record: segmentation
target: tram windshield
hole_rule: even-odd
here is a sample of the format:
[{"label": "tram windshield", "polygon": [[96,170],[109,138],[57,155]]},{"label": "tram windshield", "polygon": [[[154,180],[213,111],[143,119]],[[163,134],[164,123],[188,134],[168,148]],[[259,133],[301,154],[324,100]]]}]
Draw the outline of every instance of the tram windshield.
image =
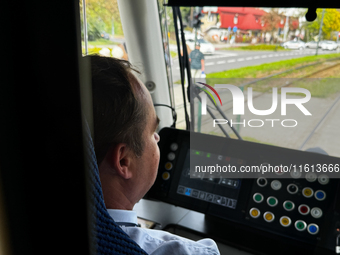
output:
[{"label": "tram windshield", "polygon": [[[187,129],[185,114],[191,118],[191,130],[212,135],[223,136],[260,143],[301,150],[308,150],[339,157],[340,153],[337,147],[340,141],[338,133],[340,106],[340,88],[339,81],[340,59],[339,48],[340,12],[335,9],[317,9],[317,18],[310,22],[305,19],[306,8],[269,8],[221,7],[180,7],[181,21],[177,15],[177,37],[172,7],[167,7],[159,0],[158,5],[164,51],[172,104],[176,108],[177,118],[176,128]],[[86,7],[87,27],[87,43],[86,48],[83,32],[83,54],[95,53],[129,59],[119,14],[119,9],[116,1],[87,1]],[[184,70],[183,84],[187,88],[190,84],[195,91],[183,98],[179,56],[183,55],[182,38],[182,31],[185,38],[188,53],[191,63],[190,71],[192,79],[189,83],[186,74],[189,70]],[[183,105],[187,103],[187,114]],[[96,8],[102,11],[96,12]]]}]

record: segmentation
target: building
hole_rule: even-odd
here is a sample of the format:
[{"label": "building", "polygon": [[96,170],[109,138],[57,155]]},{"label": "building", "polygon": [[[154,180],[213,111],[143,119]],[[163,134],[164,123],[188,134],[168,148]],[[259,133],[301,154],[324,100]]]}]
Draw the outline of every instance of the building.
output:
[{"label": "building", "polygon": [[[263,16],[270,14],[263,10],[257,8],[239,7],[219,7],[214,10],[205,11],[203,8],[203,13],[206,14],[203,20],[202,31],[204,31],[209,39],[215,41],[222,41],[227,38],[228,34],[234,34],[236,37],[236,42],[252,42],[265,41],[270,39],[273,33],[273,29],[269,30],[269,25],[264,23]],[[283,14],[281,19],[277,21],[274,29],[278,32],[283,30],[287,19]],[[290,18],[290,29],[295,29],[299,27],[298,19],[294,18]]]}]

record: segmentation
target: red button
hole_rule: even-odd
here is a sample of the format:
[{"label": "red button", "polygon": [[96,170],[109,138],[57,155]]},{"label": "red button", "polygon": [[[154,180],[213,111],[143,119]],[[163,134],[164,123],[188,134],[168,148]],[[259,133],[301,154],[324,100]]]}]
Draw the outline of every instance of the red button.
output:
[{"label": "red button", "polygon": [[308,210],[307,207],[303,206],[300,208],[300,211],[303,213],[307,213]]},{"label": "red button", "polygon": [[298,209],[301,214],[303,215],[307,215],[309,213],[310,209],[307,205],[300,205]]}]

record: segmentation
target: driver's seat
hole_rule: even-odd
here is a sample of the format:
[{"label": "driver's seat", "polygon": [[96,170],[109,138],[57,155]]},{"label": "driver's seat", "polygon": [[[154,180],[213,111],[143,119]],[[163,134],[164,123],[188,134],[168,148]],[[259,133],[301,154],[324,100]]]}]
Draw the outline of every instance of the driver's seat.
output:
[{"label": "driver's seat", "polygon": [[84,127],[84,139],[86,162],[89,177],[90,195],[89,200],[90,206],[89,211],[90,223],[90,234],[92,241],[92,254],[147,254],[144,250],[125,233],[115,222],[108,213],[105,206],[103,196],[97,162],[92,139],[88,125],[85,122]]}]

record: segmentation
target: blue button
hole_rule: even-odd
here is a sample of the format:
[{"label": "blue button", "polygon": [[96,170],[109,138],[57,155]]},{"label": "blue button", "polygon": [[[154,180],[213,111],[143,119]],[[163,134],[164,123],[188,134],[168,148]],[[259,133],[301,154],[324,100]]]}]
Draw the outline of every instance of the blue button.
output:
[{"label": "blue button", "polygon": [[312,233],[315,233],[317,230],[316,226],[313,225],[309,227],[309,231]]},{"label": "blue button", "polygon": [[316,190],[315,197],[317,200],[324,200],[326,196],[325,192],[321,190],[318,190],[317,192]]},{"label": "blue button", "polygon": [[191,194],[191,189],[189,188],[187,188],[185,192],[185,195],[190,196]]},{"label": "blue button", "polygon": [[321,199],[325,196],[324,195],[322,192],[318,192],[317,195],[318,198]]},{"label": "blue button", "polygon": [[319,228],[317,224],[312,223],[308,225],[307,230],[310,234],[315,235],[319,232]]}]

